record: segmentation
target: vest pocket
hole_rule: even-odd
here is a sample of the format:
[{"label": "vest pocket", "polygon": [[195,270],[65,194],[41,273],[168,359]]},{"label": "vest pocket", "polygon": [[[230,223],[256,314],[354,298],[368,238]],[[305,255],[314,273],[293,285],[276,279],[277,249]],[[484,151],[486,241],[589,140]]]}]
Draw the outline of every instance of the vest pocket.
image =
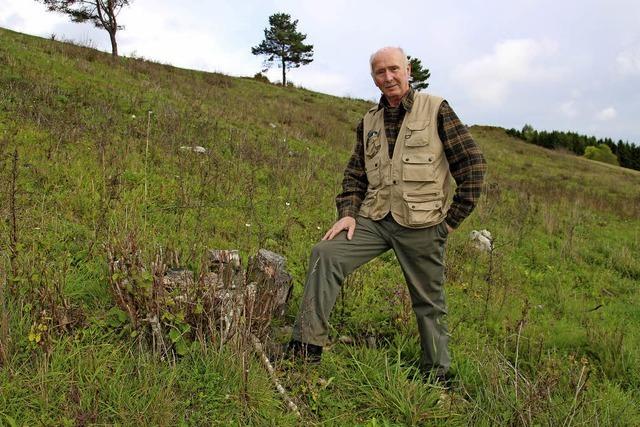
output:
[{"label": "vest pocket", "polygon": [[366,138],[365,145],[365,153],[368,158],[372,158],[376,156],[381,148],[381,144],[379,131],[370,131]]},{"label": "vest pocket", "polygon": [[365,208],[366,207],[370,207],[375,204],[379,190],[367,190],[365,197],[361,204],[361,209]]},{"label": "vest pocket", "polygon": [[405,147],[421,147],[425,146],[429,144],[429,139],[428,137],[429,131],[427,127],[429,123],[429,120],[424,121],[417,121],[411,122],[407,124],[407,130],[405,134]]},{"label": "vest pocket", "polygon": [[380,163],[379,158],[365,163],[369,163],[365,167],[366,169],[367,179],[370,187],[376,188],[382,185],[382,179],[380,169]]},{"label": "vest pocket", "polygon": [[402,166],[402,175],[404,181],[419,182],[430,182],[435,181],[435,169],[433,165],[435,160],[435,155],[430,153],[403,153],[402,158],[403,165]]},{"label": "vest pocket", "polygon": [[423,225],[437,220],[441,217],[443,204],[442,195],[438,193],[414,194],[408,193],[404,193],[403,196],[405,203],[406,218],[409,225]]}]

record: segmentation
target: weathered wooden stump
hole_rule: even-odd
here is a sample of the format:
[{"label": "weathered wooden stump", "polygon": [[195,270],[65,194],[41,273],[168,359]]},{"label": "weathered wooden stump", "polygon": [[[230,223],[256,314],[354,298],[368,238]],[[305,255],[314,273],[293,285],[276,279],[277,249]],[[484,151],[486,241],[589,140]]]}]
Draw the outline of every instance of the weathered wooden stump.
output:
[{"label": "weathered wooden stump", "polygon": [[288,272],[284,269],[285,261],[284,257],[276,253],[263,249],[259,249],[257,256],[250,257],[246,277],[247,284],[256,284],[256,303],[253,310],[254,316],[258,314],[257,318],[265,317],[269,319],[282,317],[286,311],[286,307],[292,288],[292,279]]},{"label": "weathered wooden stump", "polygon": [[[282,317],[285,313],[292,286],[292,279],[285,269],[285,258],[278,254],[261,248],[255,256],[250,257],[247,272],[243,270],[240,256],[238,250],[208,250],[208,271],[202,275],[200,284],[211,297],[217,325],[222,341],[228,341],[243,324],[258,336],[262,336],[267,330],[272,319]],[[168,270],[163,279],[164,286],[170,291],[178,290],[178,299],[188,298],[189,290],[197,286],[193,272],[188,270]]]},{"label": "weathered wooden stump", "polygon": [[292,279],[285,269],[285,259],[281,255],[262,249],[254,256],[250,257],[247,272],[243,268],[238,250],[207,250],[205,269],[197,277],[191,269],[167,269],[165,257],[160,253],[148,269],[142,261],[139,248],[130,242],[128,246],[120,248],[109,248],[110,286],[119,307],[127,312],[135,329],[144,324],[149,325],[154,346],[166,352],[168,342],[165,337],[172,331],[170,338],[173,343],[195,338],[196,332],[202,336],[217,337],[224,343],[239,333],[245,337],[250,333],[262,338],[268,330],[272,319],[283,316],[290,295]]}]

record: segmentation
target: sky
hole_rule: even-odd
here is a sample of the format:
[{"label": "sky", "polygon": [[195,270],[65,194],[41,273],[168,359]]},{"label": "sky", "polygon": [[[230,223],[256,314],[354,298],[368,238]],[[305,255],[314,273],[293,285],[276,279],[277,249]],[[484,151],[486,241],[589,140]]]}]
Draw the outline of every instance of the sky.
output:
[{"label": "sky", "polygon": [[[263,69],[263,58],[251,54],[251,47],[261,43],[270,14],[284,12],[298,20],[298,30],[307,35],[306,42],[314,45],[314,62],[288,71],[287,78],[297,85],[320,92],[377,101],[380,95],[369,74],[369,55],[382,46],[402,46],[408,55],[419,58],[431,73],[427,92],[445,97],[464,123],[520,128],[527,123],[540,130],[559,130],[640,143],[640,0],[499,0],[420,1],[258,0],[230,1],[181,0],[135,0],[119,14],[118,21],[126,27],[117,34],[120,55],[140,57],[185,68],[219,72],[235,76],[252,76]],[[48,12],[44,5],[33,0],[0,0],[0,27],[39,36],[73,40],[110,52],[109,34],[88,24],[72,23],[66,15]],[[273,81],[281,79],[281,70],[275,66],[265,74]]]}]

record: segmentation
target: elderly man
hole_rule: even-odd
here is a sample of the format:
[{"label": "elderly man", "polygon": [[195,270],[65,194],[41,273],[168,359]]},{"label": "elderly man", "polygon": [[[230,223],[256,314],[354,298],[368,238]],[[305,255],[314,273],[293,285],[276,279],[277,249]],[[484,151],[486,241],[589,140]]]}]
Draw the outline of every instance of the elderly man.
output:
[{"label": "elderly man", "polygon": [[[444,381],[450,365],[447,328],[443,318],[446,314],[443,257],[447,236],[471,213],[479,196],[486,165],[482,153],[465,127],[445,100],[435,96],[415,92],[409,85],[410,67],[402,48],[385,47],[374,53],[370,60],[372,80],[382,93],[379,103],[367,112],[357,128],[357,142],[344,174],[343,191],[336,198],[339,219],[313,249],[301,304],[288,348],[289,355],[303,355],[312,361],[318,361],[328,337],[328,320],[343,280],[353,270],[392,248],[402,268],[410,293],[420,336],[422,351],[421,366],[425,374]],[[452,179],[458,184],[454,193]]]}]

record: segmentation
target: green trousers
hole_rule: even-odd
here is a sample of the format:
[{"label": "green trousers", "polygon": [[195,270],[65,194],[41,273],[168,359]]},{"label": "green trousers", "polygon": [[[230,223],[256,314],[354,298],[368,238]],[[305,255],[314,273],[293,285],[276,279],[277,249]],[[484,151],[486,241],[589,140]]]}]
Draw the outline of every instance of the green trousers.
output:
[{"label": "green trousers", "polygon": [[444,223],[421,229],[410,229],[397,224],[389,214],[383,220],[375,221],[359,216],[352,240],[348,240],[344,231],[331,240],[322,241],[315,245],[312,251],[302,300],[293,330],[293,339],[306,343],[324,346],[328,341],[329,318],[344,278],[355,269],[392,248],[400,264],[409,290],[421,340],[422,353],[421,366],[426,370],[439,375],[446,373],[450,365],[448,346],[448,333],[445,321],[446,309],[444,290],[444,268],[443,257],[448,232]]}]

